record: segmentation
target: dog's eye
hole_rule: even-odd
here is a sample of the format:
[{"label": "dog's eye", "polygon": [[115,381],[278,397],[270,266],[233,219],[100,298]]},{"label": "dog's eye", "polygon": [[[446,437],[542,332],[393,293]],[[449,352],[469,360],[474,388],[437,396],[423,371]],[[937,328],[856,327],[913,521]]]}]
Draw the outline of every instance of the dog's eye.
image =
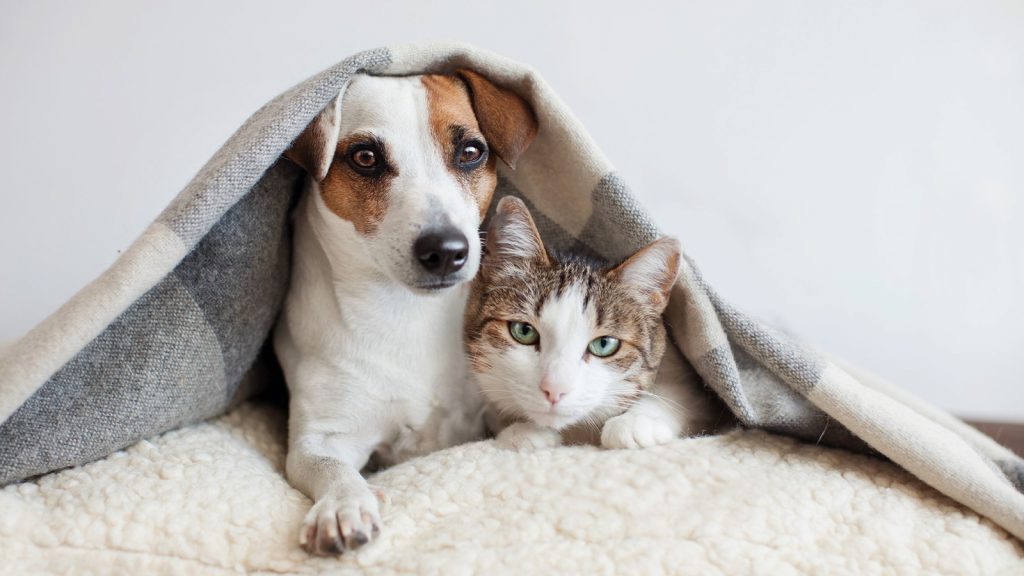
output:
[{"label": "dog's eye", "polygon": [[477,141],[470,141],[462,146],[457,156],[457,164],[463,168],[472,168],[481,161],[484,156],[486,150],[483,144]]},{"label": "dog's eye", "polygon": [[482,153],[476,146],[468,145],[462,149],[460,156],[460,163],[471,163],[479,159]]},{"label": "dog's eye", "polygon": [[350,156],[353,163],[361,168],[368,169],[374,168],[378,162],[378,155],[371,149],[364,148],[354,151]]}]

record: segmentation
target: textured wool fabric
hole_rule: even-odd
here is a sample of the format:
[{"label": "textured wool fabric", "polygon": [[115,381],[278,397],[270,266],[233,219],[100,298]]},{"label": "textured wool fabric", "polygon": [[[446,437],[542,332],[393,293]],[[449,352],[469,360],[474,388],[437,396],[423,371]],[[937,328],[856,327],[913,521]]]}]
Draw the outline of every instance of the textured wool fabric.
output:
[{"label": "textured wool fabric", "polygon": [[[301,188],[302,172],[279,157],[288,145],[356,73],[396,75],[474,68],[532,101],[541,131],[514,171],[500,166],[497,197],[511,194],[525,199],[548,245],[620,259],[659,236],[657,227],[564,104],[531,68],[462,44],[426,44],[361,52],[286,92],[255,113],[160,216],[110,269],[0,357],[0,484],[92,460],[143,438],[218,414],[253,389],[247,384],[261,376],[258,360],[287,286],[290,243],[288,212]],[[992,520],[1019,538],[1024,538],[1024,461],[936,410],[858,375],[740,312],[706,285],[695,263],[687,257],[666,316],[674,340],[701,376],[745,425],[814,442],[879,453],[943,493]]]},{"label": "textured wool fabric", "polygon": [[1008,575],[1024,573],[1024,545],[991,523],[921,483],[893,464],[754,430],[713,437],[679,439],[662,447],[637,451],[612,451],[589,447],[566,447],[521,454],[500,448],[490,441],[467,444],[400,465],[369,478],[387,494],[381,538],[356,554],[327,559],[308,556],[297,545],[297,533],[310,502],[283,479],[286,443],[285,412],[275,406],[245,404],[220,419],[139,443],[98,462],[0,489],[0,572],[16,574],[61,574],[78,571],[100,574],[568,574],[879,574]]}]

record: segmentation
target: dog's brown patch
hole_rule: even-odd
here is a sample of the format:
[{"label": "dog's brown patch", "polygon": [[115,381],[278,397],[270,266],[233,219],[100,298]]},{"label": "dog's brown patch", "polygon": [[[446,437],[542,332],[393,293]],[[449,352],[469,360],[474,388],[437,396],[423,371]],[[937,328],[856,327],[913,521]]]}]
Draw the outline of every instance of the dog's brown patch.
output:
[{"label": "dog's brown patch", "polygon": [[426,90],[428,107],[428,121],[432,135],[449,170],[461,184],[464,191],[475,200],[482,219],[490,203],[496,184],[496,156],[490,153],[482,166],[470,171],[461,170],[456,164],[456,157],[464,143],[471,139],[478,139],[487,144],[487,140],[482,132],[468,92],[462,81],[455,77],[442,75],[424,75],[421,80]]},{"label": "dog's brown patch", "polygon": [[480,122],[482,132],[490,141],[491,146],[497,154],[509,167],[514,168],[519,158],[528,147],[538,132],[539,126],[537,118],[531,106],[519,94],[507,88],[497,86],[484,76],[470,69],[459,69],[456,73],[468,86],[474,111]]},{"label": "dog's brown patch", "polygon": [[334,146],[337,136],[340,118],[340,95],[330,102],[295,140],[285,152],[284,156],[300,166],[318,182],[322,181],[328,170],[334,155]]},{"label": "dog's brown patch", "polygon": [[[352,145],[368,139],[365,135],[353,134],[339,141],[336,148],[337,155],[321,185],[322,197],[327,208],[340,217],[352,223],[359,234],[364,235],[373,234],[385,215],[388,204],[388,192],[391,182],[398,172],[392,167],[375,176],[366,176],[355,171],[348,163],[347,153]],[[380,161],[386,161],[388,151],[380,150],[384,157]]]},{"label": "dog's brown patch", "polygon": [[[421,77],[426,93],[428,108],[428,124],[446,165],[467,194],[476,202],[481,218],[485,215],[497,184],[496,161],[500,157],[512,166],[538,130],[536,120],[528,104],[514,92],[496,87],[485,78],[471,71],[460,70],[457,76],[425,75]],[[334,149],[335,157],[321,182],[322,197],[327,207],[338,216],[351,222],[359,234],[365,235],[374,234],[388,209],[388,195],[392,181],[397,174],[397,167],[393,166],[378,175],[368,177],[354,170],[348,163],[347,153],[351,145],[367,138],[358,134],[343,138]],[[310,138],[324,139],[327,131],[318,129],[320,122],[318,118],[288,153],[290,157],[304,167],[319,180],[319,168],[329,163],[329,159],[303,143]],[[455,159],[463,144],[472,139],[479,139],[488,147],[487,159],[479,167],[469,170],[460,169]],[[388,151],[382,150],[385,160]]]}]

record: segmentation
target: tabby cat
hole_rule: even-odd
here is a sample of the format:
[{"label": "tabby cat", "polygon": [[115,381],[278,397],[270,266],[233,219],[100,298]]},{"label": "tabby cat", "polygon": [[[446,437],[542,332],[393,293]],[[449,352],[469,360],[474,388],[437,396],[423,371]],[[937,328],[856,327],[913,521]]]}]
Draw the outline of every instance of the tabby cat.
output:
[{"label": "tabby cat", "polygon": [[671,238],[658,239],[613,268],[576,255],[556,255],[546,250],[525,204],[508,196],[499,203],[486,235],[486,252],[468,304],[465,324],[467,349],[475,381],[489,403],[492,427],[499,429],[498,441],[517,450],[542,447],[585,438],[609,448],[639,448],[665,443],[682,434],[693,435],[710,429],[719,413],[694,372],[673,346],[666,346],[666,329],[661,316],[678,273],[681,257],[679,243]]}]

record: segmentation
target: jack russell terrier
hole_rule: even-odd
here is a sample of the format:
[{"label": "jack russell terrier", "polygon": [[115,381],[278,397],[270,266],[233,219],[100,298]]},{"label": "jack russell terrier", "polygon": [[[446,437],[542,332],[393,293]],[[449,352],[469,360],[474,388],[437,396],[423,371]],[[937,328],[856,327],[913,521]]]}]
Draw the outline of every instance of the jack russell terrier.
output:
[{"label": "jack russell terrier", "polygon": [[533,111],[522,98],[468,69],[455,74],[402,77],[356,76],[295,141],[284,155],[308,172],[306,191],[295,213],[291,282],[273,340],[290,392],[289,438],[286,470],[289,481],[315,501],[300,530],[300,545],[313,554],[337,554],[364,546],[380,532],[378,500],[360,472],[371,459],[385,466],[483,436],[483,404],[469,380],[461,333],[469,282],[478,270],[481,250],[478,229],[495,189],[497,157],[513,168],[539,128]]}]

